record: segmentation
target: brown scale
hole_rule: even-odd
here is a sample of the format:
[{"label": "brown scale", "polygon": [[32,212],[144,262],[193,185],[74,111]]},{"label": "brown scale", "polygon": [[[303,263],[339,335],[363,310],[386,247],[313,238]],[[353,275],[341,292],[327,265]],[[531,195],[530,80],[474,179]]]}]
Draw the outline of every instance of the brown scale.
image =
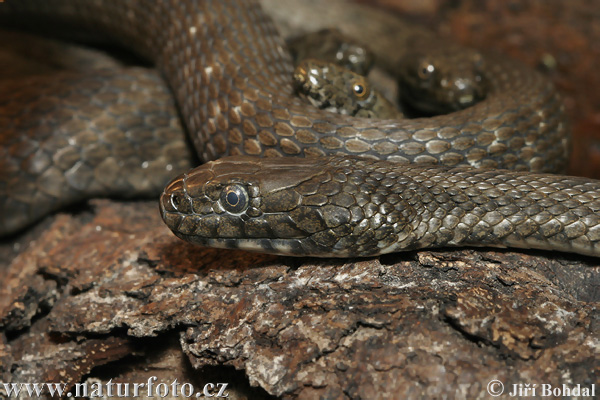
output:
[{"label": "brown scale", "polygon": [[[270,20],[255,1],[207,0],[114,1],[103,3],[80,0],[58,0],[50,5],[42,0],[6,0],[0,10],[0,20],[37,27],[40,21],[55,21],[58,28],[71,27],[111,39],[155,63],[168,82],[199,157],[205,161],[228,155],[285,156],[319,156],[342,153],[382,158],[397,162],[435,163],[450,166],[465,164],[477,167],[504,168],[537,172],[561,171],[565,166],[567,150],[567,126],[559,97],[551,84],[539,74],[503,57],[484,55],[483,71],[487,92],[485,99],[465,109],[441,116],[395,121],[368,120],[324,112],[304,103],[293,94],[291,79],[293,68],[283,42]],[[68,174],[58,169],[76,158],[54,147],[53,154],[42,154],[42,161],[33,161],[30,149],[47,140],[36,136],[48,131],[47,126],[35,129],[27,124],[28,115],[18,120],[25,122],[31,142],[22,146],[2,146],[0,169],[0,216],[21,213],[30,219],[13,224],[1,223],[5,235],[39,217],[33,210],[47,203],[57,203],[60,190],[85,192],[86,188],[61,184]],[[90,164],[92,180],[76,179],[75,183],[89,182],[92,187],[116,181],[130,181],[124,195],[135,195],[135,180],[117,173],[116,165],[125,164],[147,165],[147,160],[129,161],[132,154],[125,152],[125,157],[102,167]],[[130,110],[128,106],[109,107],[113,102],[110,96],[97,96],[99,108],[106,108],[110,118],[121,118],[120,113]],[[40,109],[48,118],[64,114],[65,104],[42,101]],[[44,178],[20,177],[14,173],[27,159]],[[414,228],[420,235],[414,245],[437,245],[424,224]],[[569,233],[582,231],[581,224],[592,233],[591,241],[595,240],[594,217],[586,216]],[[14,182],[50,196],[42,198],[15,192]],[[322,232],[319,240],[328,242],[347,228],[338,226]],[[16,97],[15,104],[3,104],[3,122],[19,112]],[[378,219],[368,229],[362,224],[357,229],[366,229],[367,235],[381,236]],[[88,152],[90,160],[102,160],[106,148],[98,147]],[[561,243],[556,249],[574,251],[581,247]],[[403,52],[401,44],[408,41],[399,36],[396,57]],[[467,213],[461,217],[466,223],[480,216]],[[97,124],[102,127],[119,126],[105,119]],[[281,226],[290,226],[290,215],[281,218]],[[356,239],[360,246],[376,246],[364,239]],[[553,177],[554,182],[573,182],[563,177]],[[211,229],[227,229],[213,220]],[[163,149],[167,146],[155,144],[147,149]],[[126,137],[137,137],[134,127]],[[116,179],[103,179],[105,171]],[[161,143],[162,134],[150,139]],[[2,143],[11,143],[3,132]],[[124,89],[120,83],[114,86],[118,92]],[[243,170],[252,168],[245,164],[238,166]],[[430,230],[436,227],[436,220],[432,219]],[[374,212],[373,205],[362,212]],[[112,131],[108,136],[123,136]],[[299,167],[290,167],[289,175]],[[82,158],[87,154],[78,148]],[[127,172],[134,174],[134,165]]]},{"label": "brown scale", "polygon": [[600,255],[600,182],[589,179],[503,170],[487,170],[459,167],[408,165],[348,156],[331,156],[322,158],[293,160],[278,158],[260,160],[246,157],[228,157],[208,163],[173,180],[161,197],[161,209],[164,220],[177,236],[190,242],[207,246],[234,248],[288,255],[331,257],[370,256],[391,252],[432,247],[459,246],[487,246],[529,248],[564,251],[596,256]]}]

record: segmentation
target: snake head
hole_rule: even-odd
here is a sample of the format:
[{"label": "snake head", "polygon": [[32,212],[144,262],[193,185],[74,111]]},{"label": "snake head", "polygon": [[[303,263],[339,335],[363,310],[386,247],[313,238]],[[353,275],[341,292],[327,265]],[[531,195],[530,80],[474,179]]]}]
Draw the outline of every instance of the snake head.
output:
[{"label": "snake head", "polygon": [[317,108],[341,114],[355,116],[362,110],[370,110],[376,102],[376,95],[366,78],[340,66],[327,62],[312,59],[308,59],[299,63],[293,74],[295,89],[300,96],[306,99]]},{"label": "snake head", "polygon": [[233,156],[210,162],[176,178],[167,186],[160,199],[161,214],[166,224],[181,239],[200,245],[222,248],[232,248],[286,255],[331,257],[376,255],[400,243],[406,247],[414,241],[413,228],[420,222],[417,213],[397,192],[384,197],[373,180],[386,178],[383,174],[375,172],[374,179],[364,169],[378,161],[340,156],[317,158],[277,158],[265,159],[243,156]]},{"label": "snake head", "polygon": [[373,64],[375,59],[374,53],[364,44],[344,34],[338,28],[327,28],[315,32],[307,33],[291,39],[287,41],[288,47],[296,64],[300,61],[306,59],[316,59],[324,61],[331,62],[344,67],[360,75],[367,75]]},{"label": "snake head", "polygon": [[281,158],[264,159],[252,157],[240,156],[225,158],[205,164],[185,174],[176,177],[165,189],[160,200],[161,213],[165,222],[178,237],[196,244],[221,248],[234,248],[272,253],[301,255],[304,251],[301,242],[322,227],[320,223],[306,215],[294,217],[294,211],[299,209],[303,197],[294,189],[300,184],[320,174],[322,168],[316,163],[303,159]]},{"label": "snake head", "polygon": [[373,88],[368,79],[336,64],[317,60],[307,59],[298,64],[293,74],[294,82],[297,93],[318,108],[331,112],[358,117],[388,119],[402,117],[396,107]]},{"label": "snake head", "polygon": [[459,51],[451,47],[450,49],[438,49],[428,52],[418,49],[409,52],[403,59],[399,68],[399,81],[401,102],[420,115],[433,115],[444,114],[466,108],[485,98],[487,91],[487,85],[484,73],[484,64],[483,57],[476,51],[463,49]]}]

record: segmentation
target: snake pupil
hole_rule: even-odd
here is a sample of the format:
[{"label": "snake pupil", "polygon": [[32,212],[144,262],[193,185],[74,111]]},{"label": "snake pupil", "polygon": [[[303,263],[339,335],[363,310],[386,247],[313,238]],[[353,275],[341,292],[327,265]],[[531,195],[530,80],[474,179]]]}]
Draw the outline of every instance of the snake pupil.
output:
[{"label": "snake pupil", "polygon": [[231,213],[238,214],[244,211],[248,206],[249,201],[249,197],[246,190],[244,186],[239,184],[236,184],[227,186],[222,190],[221,195],[221,205],[226,211]]},{"label": "snake pupil", "polygon": [[435,70],[435,69],[434,65],[428,62],[423,62],[420,67],[419,71],[418,72],[419,76],[423,79],[426,79],[432,76]]},{"label": "snake pupil", "polygon": [[231,192],[228,192],[226,197],[227,199],[227,203],[231,206],[235,207],[239,202],[239,198],[237,194],[233,191],[229,191]]},{"label": "snake pupil", "polygon": [[363,99],[368,97],[370,92],[369,88],[364,80],[365,79],[357,79],[357,81],[352,83],[352,89],[354,93],[359,99]]}]

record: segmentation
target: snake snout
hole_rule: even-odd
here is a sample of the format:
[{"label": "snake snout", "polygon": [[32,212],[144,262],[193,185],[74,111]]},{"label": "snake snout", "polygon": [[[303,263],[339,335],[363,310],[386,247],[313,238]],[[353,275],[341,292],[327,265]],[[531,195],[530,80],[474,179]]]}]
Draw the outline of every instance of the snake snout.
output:
[{"label": "snake snout", "polygon": [[185,191],[184,184],[185,175],[182,174],[172,180],[165,188],[159,199],[159,207],[161,216],[166,225],[174,232],[178,230],[186,214],[191,213],[192,209],[191,203]]},{"label": "snake snout", "polygon": [[481,85],[477,79],[466,79],[458,78],[454,81],[453,90],[451,94],[454,100],[448,100],[448,104],[453,104],[454,110],[460,110],[472,106],[485,97],[485,92]]},{"label": "snake snout", "polygon": [[160,203],[161,211],[165,210],[174,211],[179,211],[180,205],[180,199],[183,194],[183,181],[184,175],[182,174],[173,179],[165,188],[162,193],[160,199]]}]

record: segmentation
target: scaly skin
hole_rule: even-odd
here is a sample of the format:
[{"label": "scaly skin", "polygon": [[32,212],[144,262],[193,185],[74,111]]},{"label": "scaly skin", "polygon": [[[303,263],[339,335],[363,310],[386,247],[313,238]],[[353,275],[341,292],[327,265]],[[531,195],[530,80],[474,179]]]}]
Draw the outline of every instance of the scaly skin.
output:
[{"label": "scaly skin", "polygon": [[[68,20],[71,27],[79,21],[81,31],[95,32],[130,48],[155,62],[170,84],[201,160],[215,159],[225,155],[286,156],[316,156],[342,152],[396,160],[439,163],[446,165],[469,164],[475,166],[537,171],[557,171],[564,167],[566,160],[567,129],[560,99],[551,83],[535,72],[504,57],[486,56],[484,76],[489,83],[489,93],[483,101],[464,110],[443,116],[393,122],[361,119],[318,110],[297,98],[292,91],[292,65],[283,43],[271,21],[255,1],[165,0],[150,3],[139,0],[116,0],[105,4],[83,0],[56,0],[50,5],[42,0],[17,1],[9,0],[0,9],[0,21],[2,13],[10,14],[10,20],[36,25],[40,20],[55,21],[58,28]],[[409,50],[398,48],[394,56]]]},{"label": "scaly skin", "polygon": [[[50,4],[41,0],[8,0],[0,7],[0,14],[9,11],[11,20],[29,21],[34,26],[41,20],[55,20],[59,27],[71,27],[79,22],[79,27],[114,40],[156,63],[171,87],[188,131],[202,160],[212,160],[226,155],[279,156],[322,156],[344,152],[349,154],[383,158],[393,161],[435,163],[450,166],[468,164],[477,167],[506,168],[538,172],[560,170],[565,166],[567,150],[567,129],[560,99],[552,85],[540,75],[503,57],[485,56],[483,75],[489,90],[484,100],[461,111],[436,117],[397,121],[364,119],[328,113],[306,104],[294,96],[291,83],[292,67],[283,42],[269,19],[255,1],[211,0],[160,0],[155,2],[118,0],[104,3],[81,0],[59,0]],[[588,226],[592,242],[597,232],[594,227],[581,220],[572,223]],[[430,176],[433,181],[449,175],[442,169]],[[8,190],[0,201],[19,202]],[[549,178],[548,185],[561,184],[565,177]],[[534,188],[529,197],[542,197],[543,191]],[[420,238],[413,243],[443,245],[438,241],[428,242]],[[564,250],[569,246],[563,242],[553,248]],[[21,157],[20,153],[9,150],[9,156]],[[450,184],[445,191],[454,191],[458,188]],[[12,180],[0,171],[1,180]],[[363,254],[352,249],[344,254]],[[594,187],[595,182],[587,182],[584,187]],[[253,160],[243,169],[261,161]],[[547,214],[541,209],[538,219]],[[323,160],[311,161],[321,166]],[[374,254],[373,250],[365,250],[365,254]]]},{"label": "scaly skin", "polygon": [[403,114],[377,90],[371,86],[367,78],[355,73],[348,69],[329,62],[312,59],[307,59],[300,62],[294,71],[294,85],[299,95],[320,109],[341,114],[365,118],[396,119],[404,118]]},{"label": "scaly skin", "polygon": [[600,257],[600,181],[582,178],[499,170],[479,170],[468,167],[450,167],[409,165],[345,156],[333,156],[312,160],[269,159],[259,160],[243,157],[230,157],[208,163],[173,180],[164,191],[160,201],[163,218],[177,236],[190,242],[211,247],[234,248],[294,256],[343,257],[372,256],[391,252],[443,246],[484,246],[530,248],[580,253]]},{"label": "scaly skin", "polygon": [[286,41],[291,54],[296,64],[302,60],[311,59],[316,59],[325,62],[332,63],[346,68],[357,74],[366,76],[370,70],[374,62],[374,55],[366,45],[348,36],[341,33],[338,29],[333,28],[331,29],[324,29],[303,35],[297,36]]}]

